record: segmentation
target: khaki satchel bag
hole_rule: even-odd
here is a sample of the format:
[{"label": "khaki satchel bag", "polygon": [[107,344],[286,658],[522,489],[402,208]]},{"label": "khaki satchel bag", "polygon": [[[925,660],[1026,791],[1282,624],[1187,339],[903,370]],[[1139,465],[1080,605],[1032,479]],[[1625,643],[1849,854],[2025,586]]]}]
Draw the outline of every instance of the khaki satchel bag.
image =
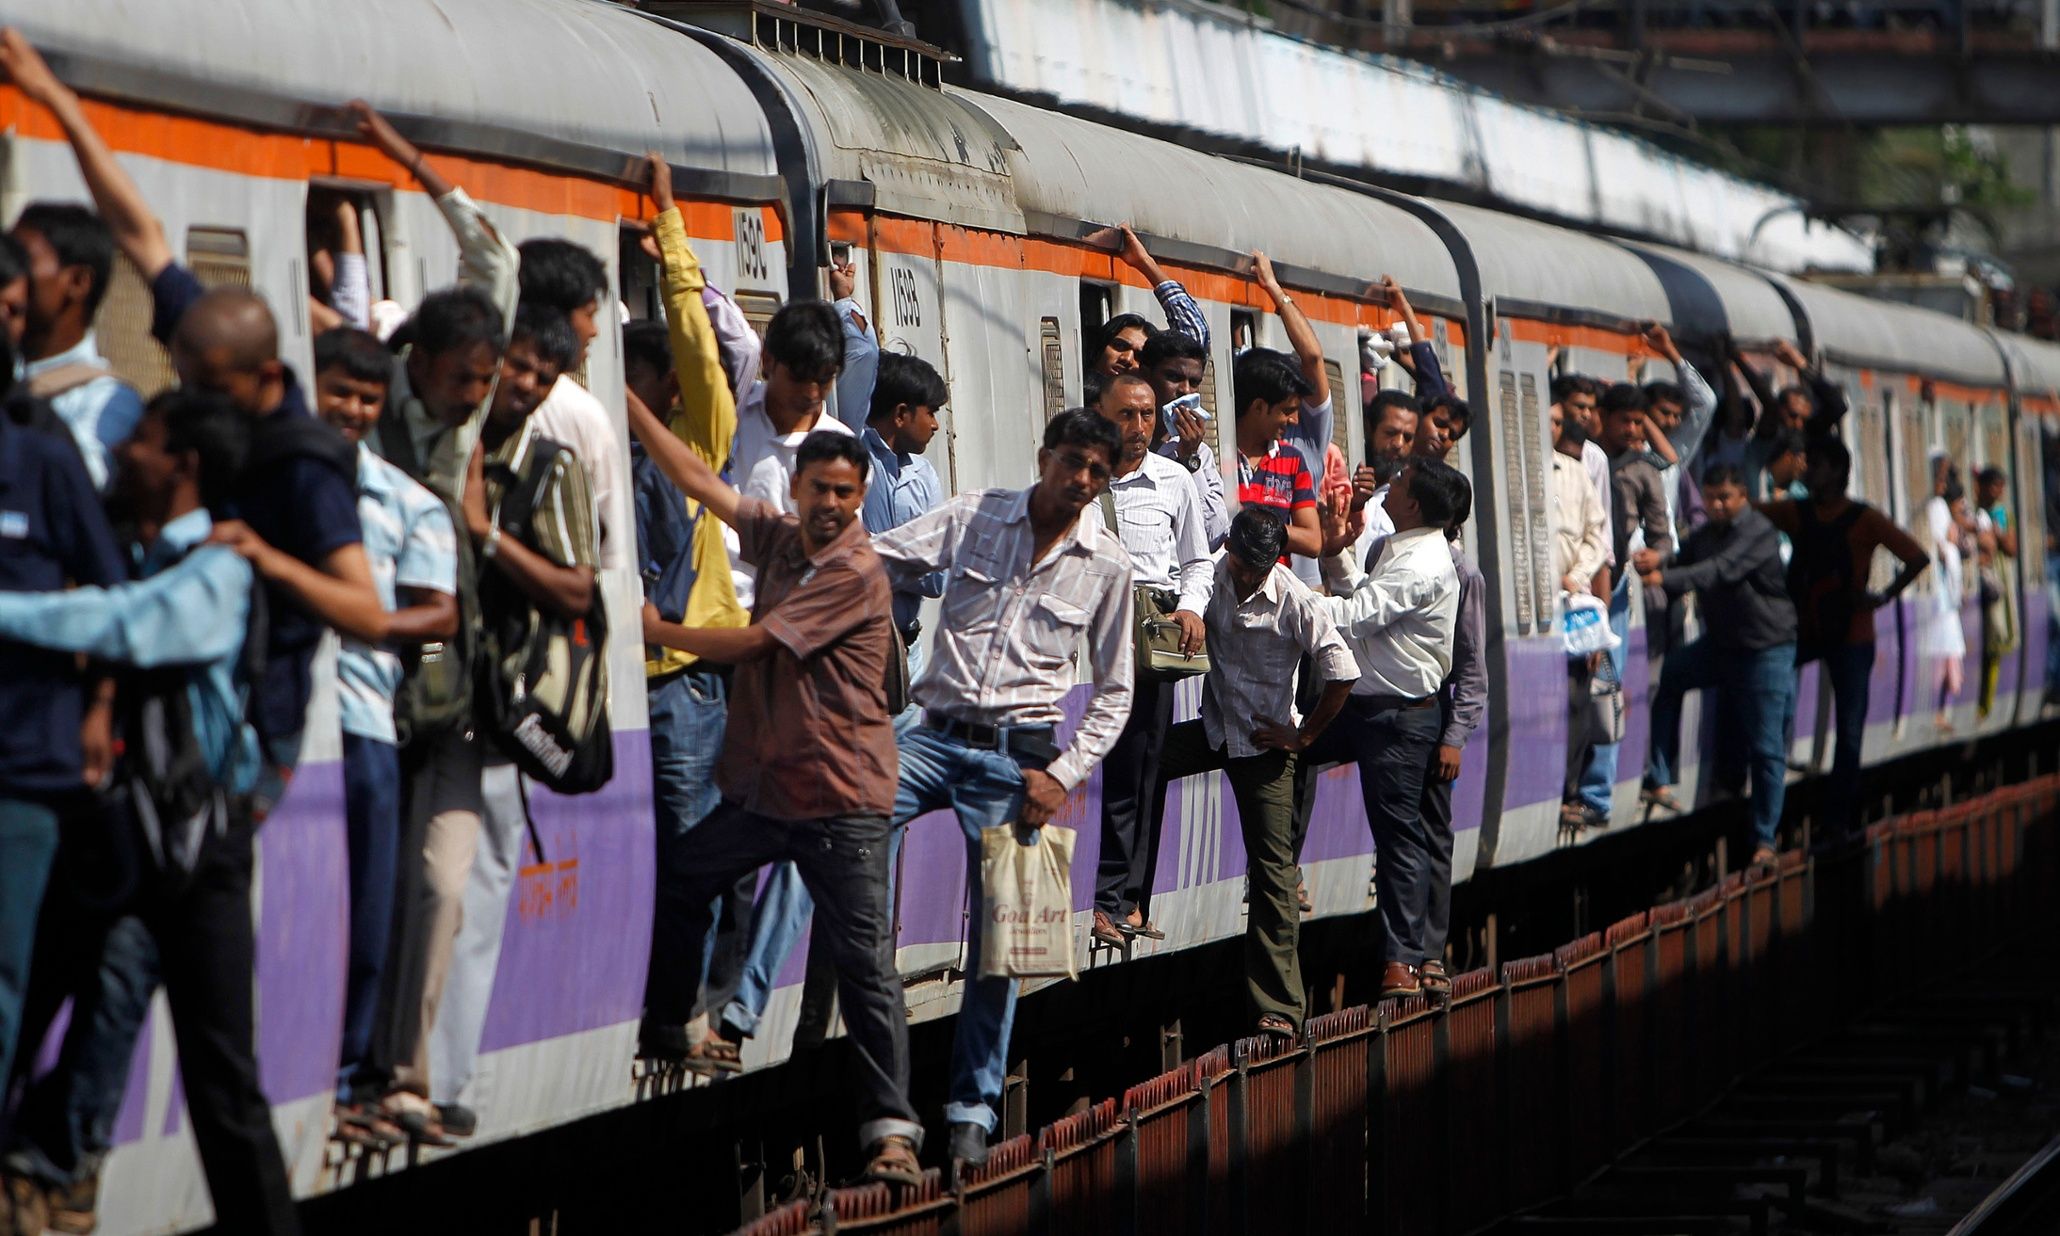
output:
[{"label": "khaki satchel bag", "polygon": [[[1182,636],[1180,628],[1171,616],[1177,607],[1178,595],[1173,590],[1138,583],[1133,589],[1134,605],[1133,635],[1135,670],[1137,677],[1169,681],[1207,673],[1210,667],[1206,646],[1189,657],[1181,651]],[[1105,488],[1099,500],[1108,530],[1121,541],[1116,511],[1110,492]]]}]

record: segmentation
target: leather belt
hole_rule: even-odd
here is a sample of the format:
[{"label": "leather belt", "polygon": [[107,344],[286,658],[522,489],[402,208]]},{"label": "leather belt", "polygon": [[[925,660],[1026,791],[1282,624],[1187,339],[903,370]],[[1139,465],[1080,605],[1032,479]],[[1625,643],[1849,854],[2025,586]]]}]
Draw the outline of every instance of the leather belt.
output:
[{"label": "leather belt", "polygon": [[970,747],[986,750],[1013,751],[1012,740],[1018,736],[1048,743],[1054,728],[1048,724],[1016,726],[1001,726],[963,721],[926,711],[922,720],[925,727]]},{"label": "leather belt", "polygon": [[1386,695],[1352,697],[1354,702],[1362,711],[1375,712],[1398,710],[1419,710],[1436,706],[1440,697],[1434,693],[1420,698],[1414,698]]}]

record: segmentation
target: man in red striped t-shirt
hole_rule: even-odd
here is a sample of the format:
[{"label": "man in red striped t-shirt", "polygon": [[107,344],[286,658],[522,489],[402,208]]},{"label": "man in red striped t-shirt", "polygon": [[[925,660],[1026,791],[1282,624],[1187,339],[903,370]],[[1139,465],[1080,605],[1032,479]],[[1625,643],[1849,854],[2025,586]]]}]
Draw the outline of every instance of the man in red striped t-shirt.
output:
[{"label": "man in red striped t-shirt", "polygon": [[1287,525],[1289,553],[1320,557],[1322,542],[1315,485],[1301,452],[1282,445],[1281,435],[1297,414],[1302,400],[1312,389],[1295,357],[1274,350],[1254,347],[1237,359],[1232,380],[1237,412],[1238,481],[1237,499],[1240,506],[1255,506],[1272,511]]}]

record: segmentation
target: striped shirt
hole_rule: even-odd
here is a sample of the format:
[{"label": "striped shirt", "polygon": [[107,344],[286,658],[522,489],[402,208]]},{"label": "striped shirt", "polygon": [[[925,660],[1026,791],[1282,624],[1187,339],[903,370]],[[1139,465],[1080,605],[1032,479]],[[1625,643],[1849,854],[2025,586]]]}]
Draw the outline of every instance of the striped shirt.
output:
[{"label": "striped shirt", "polygon": [[1251,741],[1252,731],[1261,720],[1294,726],[1301,720],[1295,709],[1296,671],[1302,656],[1309,655],[1324,682],[1356,680],[1359,672],[1351,652],[1318,598],[1286,567],[1276,563],[1265,581],[1250,597],[1239,601],[1228,567],[1218,561],[1215,588],[1205,616],[1211,664],[1204,686],[1200,715],[1209,744],[1231,758],[1248,758],[1263,753]]},{"label": "striped shirt", "polygon": [[[359,444],[358,509],[367,561],[384,610],[390,613],[399,609],[399,588],[455,594],[457,562],[454,531],[448,508],[428,489]],[[338,656],[340,723],[345,734],[392,744],[396,741],[392,702],[404,671],[399,656],[383,648],[346,638]]]},{"label": "striped shirt", "polygon": [[968,723],[1004,726],[1056,725],[1064,719],[1060,704],[1071,687],[1083,637],[1087,644],[1095,691],[1068,750],[1046,770],[1069,791],[1077,787],[1114,744],[1128,718],[1133,696],[1132,569],[1128,555],[1094,518],[1080,519],[1034,564],[1035,535],[1028,512],[1032,490],[994,489],[963,494],[915,520],[875,537],[874,546],[896,587],[907,588],[929,572],[947,572],[940,625],[928,663],[912,687],[913,700],[926,710]]},{"label": "striped shirt", "polygon": [[[1213,571],[1199,502],[1185,467],[1148,451],[1138,467],[1126,474],[1110,478],[1107,501],[1115,506],[1118,538],[1130,556],[1135,583],[1177,592],[1177,608],[1201,616],[1209,601]],[[1102,502],[1089,509],[1107,526]]]}]

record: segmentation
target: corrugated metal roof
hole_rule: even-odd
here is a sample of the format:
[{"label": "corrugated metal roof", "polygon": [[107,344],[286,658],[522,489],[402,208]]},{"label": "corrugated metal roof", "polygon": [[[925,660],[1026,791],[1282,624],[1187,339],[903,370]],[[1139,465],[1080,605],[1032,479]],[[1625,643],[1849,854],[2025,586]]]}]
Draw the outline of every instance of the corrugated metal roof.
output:
[{"label": "corrugated metal roof", "polygon": [[1671,313],[1665,289],[1649,265],[1619,245],[1589,235],[1524,218],[1455,203],[1433,202],[1464,233],[1480,270],[1483,293],[1500,301],[1521,301],[1613,321],[1666,320]]},{"label": "corrugated metal roof", "polygon": [[1763,273],[1725,261],[1671,247],[1638,242],[1622,242],[1649,265],[1660,280],[1672,307],[1671,320],[1677,335],[1711,337],[1724,332],[1740,342],[1762,343],[1776,339],[1794,339],[1797,335],[1796,322],[1789,304]]},{"label": "corrugated metal roof", "polygon": [[83,57],[119,71],[112,79],[86,82],[93,88],[125,93],[147,79],[152,96],[182,85],[193,91],[192,107],[215,114],[238,115],[237,92],[303,104],[336,105],[361,95],[386,112],[516,130],[533,137],[633,154],[654,147],[682,166],[764,176],[776,174],[767,123],[748,89],[712,52],[621,6],[594,0],[214,0],[201,4],[133,0],[5,0],[6,19],[55,56]]},{"label": "corrugated metal roof", "polygon": [[958,95],[990,114],[1021,147],[1010,153],[1019,203],[1025,212],[1106,224],[1127,223],[1150,235],[1237,253],[1261,246],[1275,262],[1370,283],[1389,273],[1407,288],[1458,298],[1461,289],[1448,251],[1427,223],[1376,197],[1287,177],[1283,174],[999,98],[966,93]]},{"label": "corrugated metal roof", "polygon": [[2002,386],[2005,378],[2002,358],[1988,333],[1962,320],[1911,306],[1860,296],[1821,284],[1775,274],[1775,278],[1797,298],[1810,325],[1812,342],[1835,360],[1893,372],[1915,372],[1977,386]]}]

